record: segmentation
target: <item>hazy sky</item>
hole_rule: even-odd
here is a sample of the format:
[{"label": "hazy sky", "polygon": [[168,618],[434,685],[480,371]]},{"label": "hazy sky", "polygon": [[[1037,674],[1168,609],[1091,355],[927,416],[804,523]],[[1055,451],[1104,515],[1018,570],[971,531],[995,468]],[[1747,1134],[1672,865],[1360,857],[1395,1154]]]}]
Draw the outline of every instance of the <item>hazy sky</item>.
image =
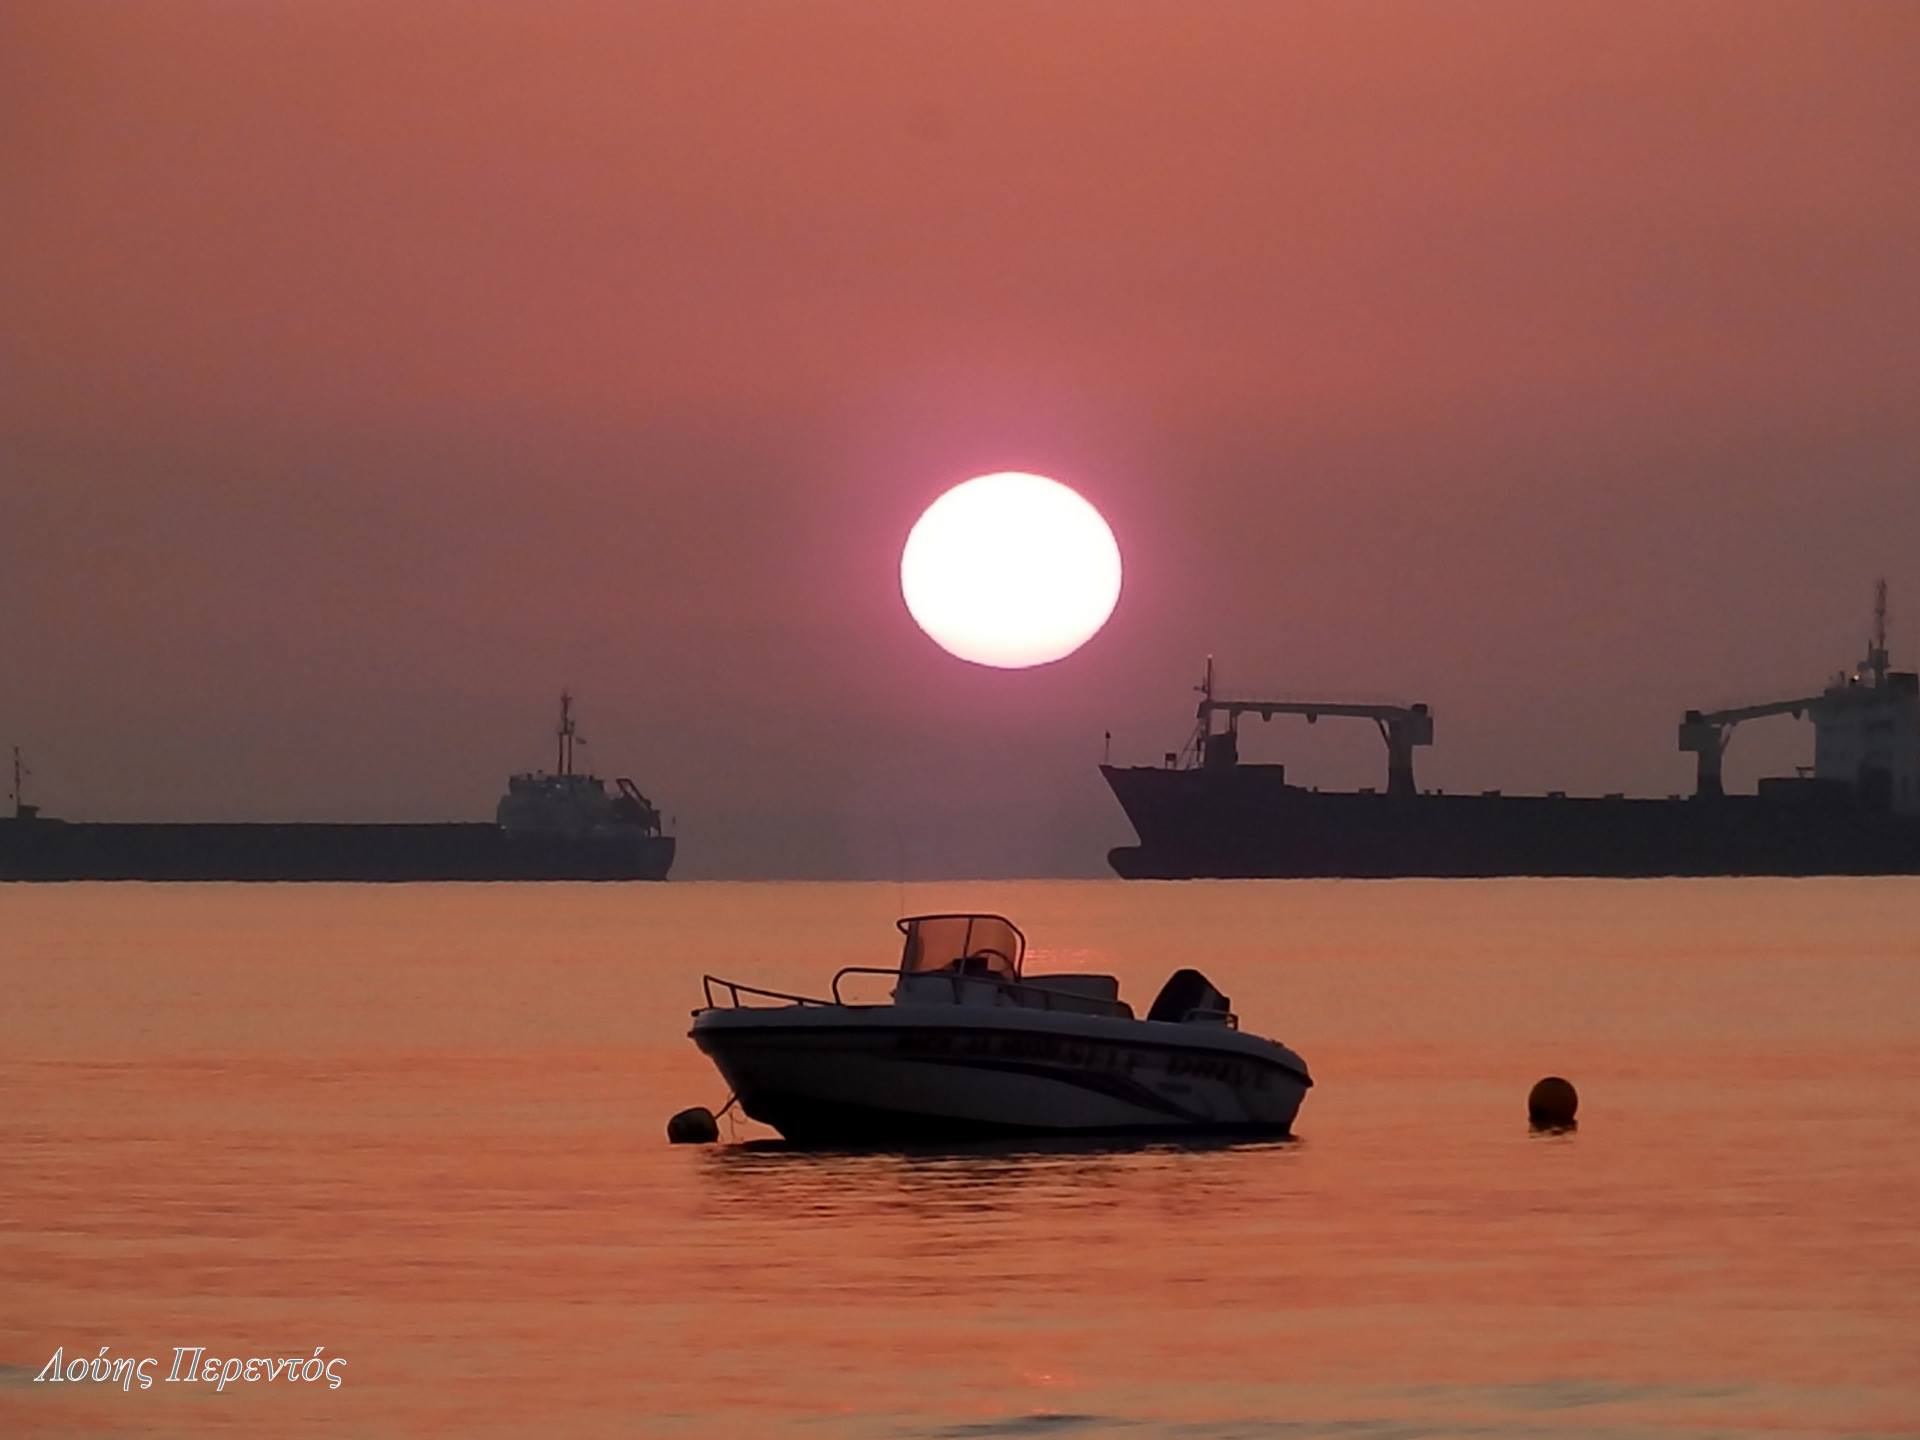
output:
[{"label": "hazy sky", "polygon": [[[1893,584],[1895,663],[1920,660],[1920,14],[1914,3],[1658,4],[922,3],[8,3],[0,11],[0,740],[27,748],[35,799],[71,818],[444,818],[488,816],[507,770],[545,763],[556,691],[575,687],[594,769],[631,775],[677,819],[684,876],[1095,873],[1131,833],[1094,769],[1108,728],[1117,758],[1148,762],[1181,743],[1206,652],[1239,689],[1431,702],[1438,745],[1418,757],[1423,785],[1666,793],[1691,786],[1673,731],[1682,708],[1800,693],[1861,653],[1875,575]],[[919,509],[960,478],[1007,467],[1056,475],[1107,513],[1126,558],[1125,592],[1108,630],[1063,664],[1011,675],[962,665],[918,633],[898,597],[898,549]],[[1275,722],[1243,747],[1324,785],[1379,784],[1383,749],[1370,728]],[[1744,728],[1728,756],[1731,783],[1811,757],[1811,732],[1782,720]]]}]

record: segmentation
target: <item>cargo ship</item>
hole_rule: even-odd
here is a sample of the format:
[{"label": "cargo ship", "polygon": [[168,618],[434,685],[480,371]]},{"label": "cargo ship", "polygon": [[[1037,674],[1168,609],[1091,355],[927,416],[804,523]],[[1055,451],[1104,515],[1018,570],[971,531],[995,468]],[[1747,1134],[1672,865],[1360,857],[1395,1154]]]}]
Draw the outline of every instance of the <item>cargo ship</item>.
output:
[{"label": "cargo ship", "polygon": [[[1414,780],[1414,751],[1433,744],[1434,718],[1429,706],[1216,697],[1209,658],[1192,739],[1158,766],[1100,767],[1140,840],[1109,852],[1112,869],[1129,879],[1302,877],[1671,876],[1920,874],[1920,676],[1888,667],[1885,582],[1881,582],[1865,661],[1813,694],[1718,711],[1686,711],[1678,726],[1679,749],[1697,756],[1695,794],[1673,799],[1421,791]],[[1238,725],[1248,715],[1353,718],[1374,722],[1387,745],[1388,767],[1385,789],[1330,793],[1289,783],[1284,765],[1240,762]],[[1761,779],[1754,794],[1727,794],[1720,778],[1722,755],[1737,724],[1779,714],[1809,719],[1815,731],[1814,763],[1791,777]]]},{"label": "cargo ship", "polygon": [[13,765],[13,815],[0,820],[0,881],[142,880],[147,881],[454,881],[665,880],[674,858],[676,839],[663,831],[659,809],[626,777],[608,783],[573,768],[578,737],[571,696],[563,692],[556,738],[556,769],[511,775],[492,822],[395,823],[76,823],[48,817],[23,799],[24,771],[16,748]]}]

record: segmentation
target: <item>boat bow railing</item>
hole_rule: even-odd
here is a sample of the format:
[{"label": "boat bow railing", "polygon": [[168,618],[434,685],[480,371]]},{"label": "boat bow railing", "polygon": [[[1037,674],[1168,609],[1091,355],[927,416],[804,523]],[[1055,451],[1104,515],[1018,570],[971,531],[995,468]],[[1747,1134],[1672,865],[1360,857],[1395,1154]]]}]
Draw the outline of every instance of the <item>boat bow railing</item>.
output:
[{"label": "boat bow railing", "polygon": [[[844,966],[832,976],[831,999],[779,991],[709,975],[701,977],[708,1010],[724,1008],[773,1008],[754,1005],[754,1000],[809,1007],[884,1008],[885,1003],[850,1001],[841,996],[841,983],[848,975],[890,977],[897,983],[907,976],[922,980],[946,980],[951,987],[954,1004],[965,1004],[968,986],[983,986],[1005,994],[1017,1005],[1032,1008],[1135,1018],[1131,1006],[1119,999],[1107,999],[1026,980],[1007,980],[997,975],[964,973],[959,971],[909,971],[896,967]],[[1234,1012],[1199,1007],[1185,1011],[1176,1023],[1217,1025],[1230,1030],[1239,1030],[1239,1018]]]},{"label": "boat bow railing", "polygon": [[833,1001],[757,987],[711,975],[703,975],[702,982],[708,1009],[722,1008],[715,994],[723,990],[727,998],[727,1008],[753,1008],[741,996],[754,996],[785,1003],[807,1006],[823,1006],[838,1003],[837,998]]}]

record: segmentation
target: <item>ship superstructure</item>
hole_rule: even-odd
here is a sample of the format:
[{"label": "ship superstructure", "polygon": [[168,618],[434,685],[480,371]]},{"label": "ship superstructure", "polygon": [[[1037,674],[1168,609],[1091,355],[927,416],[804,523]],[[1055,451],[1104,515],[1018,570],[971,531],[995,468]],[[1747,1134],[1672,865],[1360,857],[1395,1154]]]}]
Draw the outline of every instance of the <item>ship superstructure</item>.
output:
[{"label": "ship superstructure", "polygon": [[583,743],[572,713],[572,694],[563,691],[556,737],[556,765],[553,773],[535,771],[511,775],[507,791],[496,807],[496,823],[510,835],[553,834],[572,836],[630,832],[659,837],[662,832],[660,812],[629,777],[616,777],[612,794],[598,776],[575,772],[575,745]]}]

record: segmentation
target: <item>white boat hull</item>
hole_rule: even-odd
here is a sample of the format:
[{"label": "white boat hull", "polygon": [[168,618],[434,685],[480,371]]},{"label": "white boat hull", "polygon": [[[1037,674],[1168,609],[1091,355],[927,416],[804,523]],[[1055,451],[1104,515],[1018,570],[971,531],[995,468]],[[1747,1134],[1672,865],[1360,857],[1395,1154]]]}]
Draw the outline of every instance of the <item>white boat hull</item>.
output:
[{"label": "white boat hull", "polygon": [[1026,1135],[1236,1133],[1287,1134],[1311,1081],[1300,1057],[1279,1044],[1220,1025],[1158,1022],[1007,1007],[897,1004],[886,1006],[807,1005],[774,1009],[710,1009],[698,1013],[691,1034],[733,1089],[745,1113],[800,1143],[837,1143]]}]

